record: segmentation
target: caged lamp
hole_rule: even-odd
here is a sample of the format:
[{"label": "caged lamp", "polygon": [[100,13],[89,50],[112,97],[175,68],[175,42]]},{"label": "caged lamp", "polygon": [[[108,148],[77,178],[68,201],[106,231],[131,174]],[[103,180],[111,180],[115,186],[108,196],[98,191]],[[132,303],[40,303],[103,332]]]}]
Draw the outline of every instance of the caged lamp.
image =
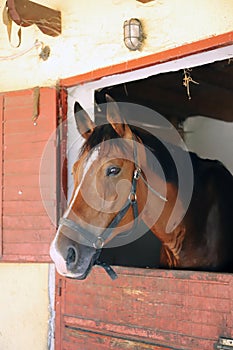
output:
[{"label": "caged lamp", "polygon": [[142,29],[142,25],[139,19],[133,18],[129,19],[131,20],[126,20],[124,23],[124,42],[126,47],[130,50],[135,51],[140,49],[143,41],[144,37]]}]

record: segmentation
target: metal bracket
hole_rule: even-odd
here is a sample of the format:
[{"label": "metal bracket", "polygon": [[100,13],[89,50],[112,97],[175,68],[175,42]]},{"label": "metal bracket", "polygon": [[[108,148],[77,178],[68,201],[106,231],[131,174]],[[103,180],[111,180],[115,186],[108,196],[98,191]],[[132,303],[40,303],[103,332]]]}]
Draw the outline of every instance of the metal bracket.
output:
[{"label": "metal bracket", "polygon": [[214,349],[219,350],[233,350],[233,339],[229,338],[221,337],[219,337],[218,341],[219,342],[214,345]]}]

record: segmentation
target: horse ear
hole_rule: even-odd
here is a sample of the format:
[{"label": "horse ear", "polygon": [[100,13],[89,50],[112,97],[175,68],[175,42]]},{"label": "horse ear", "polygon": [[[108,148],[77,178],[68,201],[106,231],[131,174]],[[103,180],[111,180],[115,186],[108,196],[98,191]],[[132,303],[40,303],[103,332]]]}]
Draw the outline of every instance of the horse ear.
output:
[{"label": "horse ear", "polygon": [[107,109],[107,119],[108,121],[117,133],[120,136],[126,138],[132,138],[132,133],[128,125],[123,117],[121,116],[120,111],[118,105],[114,99],[107,94],[106,93]]},{"label": "horse ear", "polygon": [[83,110],[79,103],[76,101],[74,105],[74,115],[76,123],[77,128],[81,135],[86,139],[90,136],[93,131],[94,127],[95,129],[95,124],[91,119],[87,113],[87,112]]}]

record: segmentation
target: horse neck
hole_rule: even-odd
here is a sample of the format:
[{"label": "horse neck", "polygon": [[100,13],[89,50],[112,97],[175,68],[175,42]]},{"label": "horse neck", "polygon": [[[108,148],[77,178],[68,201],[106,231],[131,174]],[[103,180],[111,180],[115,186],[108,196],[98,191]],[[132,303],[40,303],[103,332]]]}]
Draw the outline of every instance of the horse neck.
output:
[{"label": "horse neck", "polygon": [[[182,221],[177,225],[171,230],[171,232],[167,232],[167,225],[177,199],[177,187],[173,184],[167,182],[150,169],[147,169],[146,173],[147,175],[147,180],[150,186],[160,193],[165,186],[166,190],[166,194],[167,202],[165,202],[149,189],[145,189],[146,184],[140,184],[142,193],[146,193],[148,197],[144,201],[145,208],[142,212],[142,218],[145,223],[161,242],[163,247],[162,251],[163,253],[163,264],[170,267],[174,267],[179,265],[179,258],[182,248],[185,235],[185,228]],[[183,212],[182,202],[179,200],[180,213]]]}]

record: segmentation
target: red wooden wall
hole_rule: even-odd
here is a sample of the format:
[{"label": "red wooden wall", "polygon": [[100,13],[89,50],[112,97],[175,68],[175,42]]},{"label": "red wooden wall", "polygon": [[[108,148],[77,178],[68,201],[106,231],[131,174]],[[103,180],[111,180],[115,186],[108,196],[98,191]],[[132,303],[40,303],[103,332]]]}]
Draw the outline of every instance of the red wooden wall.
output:
[{"label": "red wooden wall", "polygon": [[[41,197],[41,188],[47,181],[48,187],[46,205],[56,217],[56,144],[55,139],[49,143],[54,147],[50,154],[50,162],[54,165],[45,171],[40,165],[50,136],[56,130],[57,120],[57,93],[55,88],[40,88],[39,95],[35,93],[35,89],[5,93],[0,95],[1,141],[2,150],[0,159],[1,173],[1,190],[0,194],[1,206],[0,218],[1,230],[0,240],[2,260],[7,261],[50,261],[49,252],[49,245],[56,229],[47,214]],[[38,113],[35,122],[32,116]],[[42,191],[46,194],[46,187]],[[41,184],[41,177],[44,177]]]},{"label": "red wooden wall", "polygon": [[213,349],[218,340],[219,336],[233,337],[233,310],[232,306],[233,294],[233,276],[229,274],[203,273],[198,272],[182,271],[155,270],[117,267],[115,269],[120,276],[117,280],[111,281],[108,275],[99,267],[95,267],[85,281],[58,279],[57,284],[56,302],[57,308],[56,331],[56,350],[71,350],[75,349],[86,350],[132,349],[143,350],[150,349],[209,350]]}]

